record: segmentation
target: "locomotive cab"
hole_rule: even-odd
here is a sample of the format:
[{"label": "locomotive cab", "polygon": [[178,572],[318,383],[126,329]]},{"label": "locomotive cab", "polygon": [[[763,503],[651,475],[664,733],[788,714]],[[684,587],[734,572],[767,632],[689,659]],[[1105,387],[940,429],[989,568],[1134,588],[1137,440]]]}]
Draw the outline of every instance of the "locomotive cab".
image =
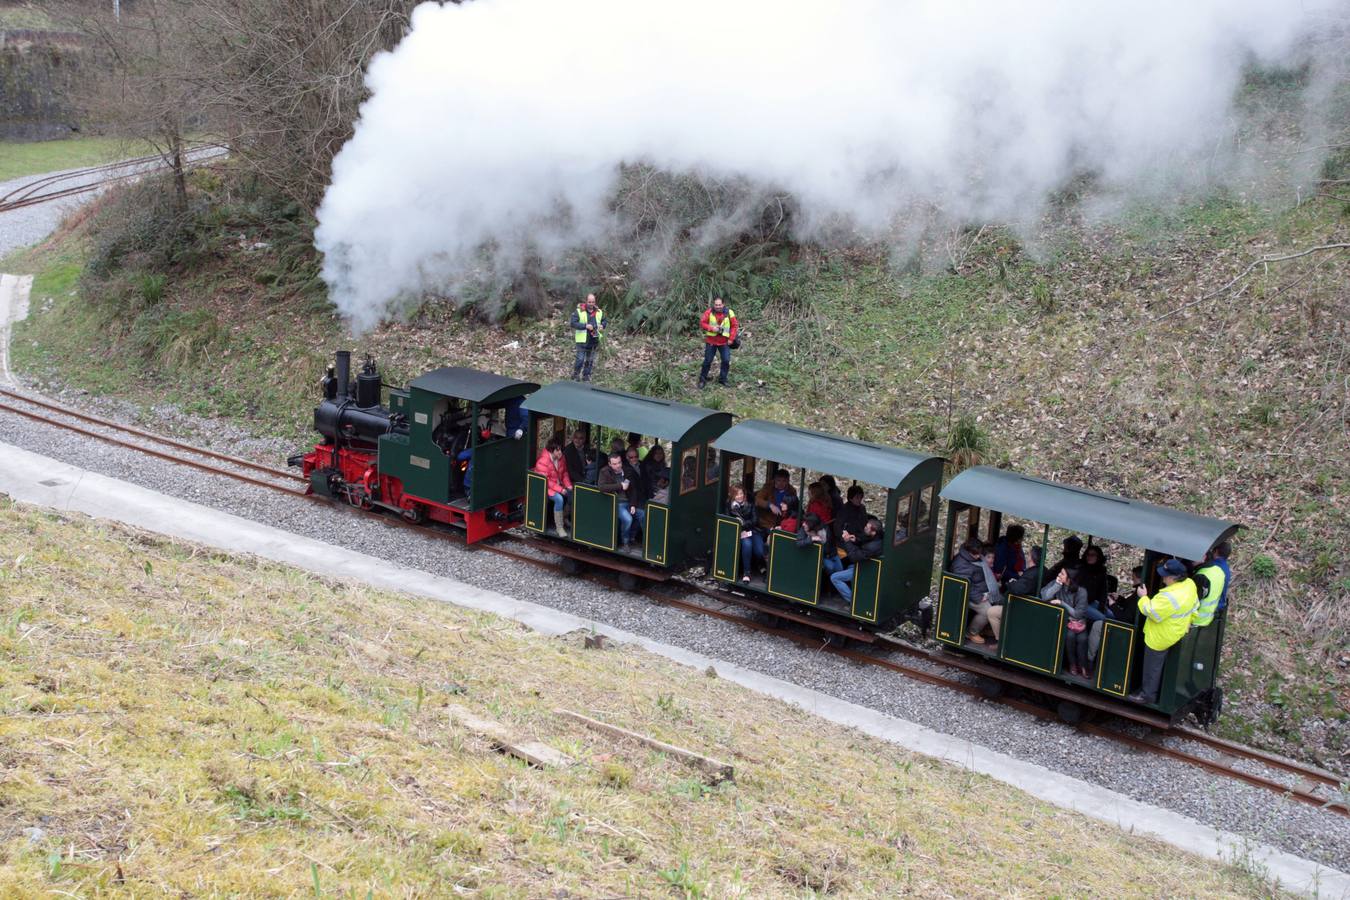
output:
[{"label": "locomotive cab", "polygon": [[[1144,617],[1126,592],[1117,595],[1115,588],[1130,585],[1119,576],[1107,574],[1108,593],[1115,595],[1104,619],[1094,617],[1074,633],[1082,633],[1087,643],[1088,667],[1075,675],[1065,647],[1070,635],[1065,604],[1044,597],[1045,586],[1056,580],[1050,575],[1057,536],[1084,545],[1078,535],[1087,535],[1085,555],[1096,549],[1106,569],[1129,573],[1132,564],[1150,596],[1161,587],[1157,565],[1170,558],[1199,562],[1211,548],[1233,536],[1240,526],[1224,521],[987,467],[973,467],[954,478],[941,493],[948,507],[935,626],[937,639],[952,648],[1002,667],[1008,680],[1026,686],[1024,673],[1032,673],[1032,685],[1052,679],[1074,690],[1082,703],[1129,716],[1116,705],[1141,686],[1144,650]],[[1008,519],[1015,519],[1029,535],[1039,533],[1042,550],[1038,565],[1027,569],[1019,590],[1007,591],[998,627],[983,644],[970,639],[971,595],[981,587],[951,570],[962,543],[972,538],[986,545],[995,543]],[[1204,627],[1192,626],[1167,652],[1156,704],[1124,706],[1143,722],[1161,718],[1173,721],[1191,710],[1205,723],[1217,715],[1221,695],[1216,685],[1226,613],[1222,610]],[[972,670],[1000,680],[992,667]],[[1064,568],[1081,568],[1081,563],[1069,562]]]}]

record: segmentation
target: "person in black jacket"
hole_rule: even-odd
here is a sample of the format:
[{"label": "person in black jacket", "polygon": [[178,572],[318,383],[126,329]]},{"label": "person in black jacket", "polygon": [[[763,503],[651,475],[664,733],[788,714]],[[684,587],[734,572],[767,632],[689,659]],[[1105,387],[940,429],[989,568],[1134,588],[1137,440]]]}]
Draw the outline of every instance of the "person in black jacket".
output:
[{"label": "person in black jacket", "polygon": [[845,601],[851,601],[852,597],[851,583],[857,566],[865,560],[878,557],[882,554],[884,537],[881,521],[874,516],[867,518],[861,535],[856,535],[849,531],[842,531],[840,548],[845,554],[846,568],[834,573],[830,577],[831,582]]},{"label": "person in black jacket", "polygon": [[573,484],[587,483],[587,458],[586,434],[583,429],[579,428],[573,432],[571,441],[564,449],[564,458],[568,471],[569,476]]}]

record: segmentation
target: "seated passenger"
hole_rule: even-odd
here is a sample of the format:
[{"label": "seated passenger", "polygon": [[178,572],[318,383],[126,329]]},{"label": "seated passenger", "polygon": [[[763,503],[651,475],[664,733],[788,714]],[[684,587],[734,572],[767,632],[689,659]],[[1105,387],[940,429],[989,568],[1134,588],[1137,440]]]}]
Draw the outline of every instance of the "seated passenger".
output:
[{"label": "seated passenger", "polygon": [[[1038,544],[1030,549],[1028,564],[1022,575],[1008,582],[1005,589],[1007,595],[1035,596],[1038,591],[1038,580],[1041,576],[1040,570],[1042,554],[1042,549]],[[1049,579],[1049,575],[1044,576]]]},{"label": "seated passenger", "polygon": [[570,497],[572,485],[564,460],[561,439],[555,435],[540,455],[533,470],[547,479],[547,501],[553,505],[553,519],[558,536],[564,538],[568,536],[565,526],[564,509]]},{"label": "seated passenger", "polygon": [[1087,590],[1078,584],[1075,570],[1061,569],[1055,580],[1044,587],[1041,593],[1042,599],[1054,604],[1063,606],[1068,614],[1065,625],[1066,657],[1070,674],[1077,677],[1090,678],[1088,647],[1089,634],[1086,611],[1091,604]]},{"label": "seated passenger", "polygon": [[831,475],[822,475],[821,482],[825,489],[827,497],[831,505],[832,514],[832,518],[837,518],[844,506],[844,499],[837,485],[836,479]]},{"label": "seated passenger", "polygon": [[652,502],[663,504],[669,504],[669,476],[663,473],[657,475],[655,483],[656,486],[651,498]]},{"label": "seated passenger", "polygon": [[630,447],[625,451],[624,474],[633,484],[628,494],[639,508],[644,508],[651,492],[646,470],[637,456],[637,451]]},{"label": "seated passenger", "polygon": [[797,493],[790,483],[790,475],[786,469],[777,469],[770,483],[765,485],[755,496],[755,505],[758,511],[758,526],[766,532],[778,527],[784,518],[795,515],[799,504]]},{"label": "seated passenger", "polygon": [[[1000,635],[1004,598],[993,570],[995,552],[993,545],[986,543],[982,544],[970,539],[963,546],[961,556],[967,558],[960,568],[971,573],[962,575],[972,584],[967,607],[971,615],[967,623],[966,639],[975,644],[987,643],[982,633],[986,625],[991,627],[996,644]],[[969,561],[973,554],[979,562],[972,568]]]},{"label": "seated passenger", "polygon": [[856,534],[861,532],[864,528],[868,515],[864,505],[864,490],[860,485],[854,484],[848,489],[846,502],[839,513],[831,523],[837,541],[841,540],[844,530]]},{"label": "seated passenger", "polygon": [[586,483],[591,479],[587,479],[586,466],[587,459],[586,432],[581,428],[577,428],[573,433],[570,441],[564,450],[564,454],[569,475],[574,484]]},{"label": "seated passenger", "polygon": [[1021,575],[1027,567],[1026,555],[1023,551],[1024,527],[1020,525],[1009,525],[1005,534],[995,545],[994,573],[1003,585]]},{"label": "seated passenger", "polygon": [[857,566],[866,560],[879,557],[882,553],[884,545],[884,538],[882,524],[876,517],[869,517],[866,521],[862,534],[854,536],[851,532],[846,533],[841,548],[845,553],[846,567],[830,575],[830,580],[836,590],[845,601],[852,601],[852,589],[851,585]]},{"label": "seated passenger", "polygon": [[1107,561],[1103,549],[1096,545],[1089,545],[1083,550],[1082,561],[1077,570],[1076,579],[1077,584],[1087,591],[1092,606],[1098,611],[1104,605],[1108,591],[1108,578]]},{"label": "seated passenger", "polygon": [[636,485],[625,475],[623,454],[619,452],[610,453],[607,467],[600,471],[597,480],[597,486],[601,492],[616,494],[616,510],[620,548],[626,548],[632,539],[633,526],[636,521],[640,528],[645,518],[645,511],[632,502],[630,492]]},{"label": "seated passenger", "polygon": [[1047,584],[1056,579],[1059,572],[1067,568],[1076,569],[1080,566],[1083,541],[1076,535],[1072,535],[1063,541],[1063,547],[1061,559],[1049,567],[1045,575],[1045,580]]},{"label": "seated passenger", "polygon": [[697,480],[697,458],[690,456],[683,459],[681,478],[681,493],[693,490],[698,487]]},{"label": "seated passenger", "polygon": [[830,538],[830,531],[817,514],[809,511],[797,530],[797,536],[796,545],[800,547],[808,547],[813,544],[828,545]]},{"label": "seated passenger", "polygon": [[668,465],[664,448],[660,443],[655,443],[649,450],[646,457],[642,461],[642,467],[649,485],[655,486],[658,477],[664,476],[668,483],[669,479]]},{"label": "seated passenger", "polygon": [[1158,701],[1162,673],[1168,650],[1188,633],[1191,620],[1198,605],[1195,583],[1188,578],[1186,567],[1179,559],[1168,559],[1157,567],[1157,573],[1165,586],[1155,594],[1149,597],[1146,586],[1141,585],[1136,589],[1139,597],[1138,610],[1145,615],[1144,630],[1145,648],[1141,689],[1128,697],[1129,701],[1153,705]]},{"label": "seated passenger", "polygon": [[806,511],[808,515],[814,513],[824,525],[829,525],[834,519],[834,508],[828,497],[823,481],[816,481],[808,485],[808,502]]},{"label": "seated passenger", "polygon": [[648,448],[641,446],[641,435],[637,433],[629,433],[627,444],[625,450],[631,450],[636,453],[639,461],[644,460],[648,452]]},{"label": "seated passenger", "polygon": [[738,520],[739,524],[740,555],[742,572],[741,581],[748,583],[751,579],[750,571],[760,569],[766,557],[764,534],[755,527],[755,510],[753,505],[748,501],[744,487],[740,485],[733,485],[729,492],[728,515]]}]

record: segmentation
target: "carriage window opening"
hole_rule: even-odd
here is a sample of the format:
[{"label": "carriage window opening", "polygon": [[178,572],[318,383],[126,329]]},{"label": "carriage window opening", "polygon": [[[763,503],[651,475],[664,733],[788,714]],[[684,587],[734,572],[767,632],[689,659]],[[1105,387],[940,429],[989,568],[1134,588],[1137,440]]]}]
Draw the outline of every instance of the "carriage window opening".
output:
[{"label": "carriage window opening", "polygon": [[704,484],[716,484],[720,477],[720,464],[718,458],[718,454],[711,444],[705,445],[704,480]]},{"label": "carriage window opening", "polygon": [[935,525],[937,509],[934,501],[937,488],[937,484],[931,484],[921,490],[918,497],[918,506],[913,519],[915,533],[925,533],[932,530]]},{"label": "carriage window opening", "polygon": [[699,486],[698,469],[701,445],[686,449],[681,455],[680,466],[680,495],[696,490]]},{"label": "carriage window opening", "polygon": [[966,507],[956,513],[952,520],[951,532],[947,540],[947,558],[945,562],[946,566],[950,568],[952,560],[960,550],[962,544],[971,536],[973,531],[978,528],[979,518],[979,508]]},{"label": "carriage window opening", "polygon": [[896,521],[893,539],[893,546],[900,546],[910,538],[912,533],[912,508],[915,497],[914,493],[910,492],[899,497],[896,509]]}]

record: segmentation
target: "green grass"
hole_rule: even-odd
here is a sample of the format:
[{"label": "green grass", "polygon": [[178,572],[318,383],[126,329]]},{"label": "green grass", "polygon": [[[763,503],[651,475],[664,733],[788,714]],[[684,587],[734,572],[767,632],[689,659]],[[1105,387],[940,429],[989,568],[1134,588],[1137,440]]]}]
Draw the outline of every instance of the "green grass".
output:
[{"label": "green grass", "polygon": [[[439,896],[456,893],[492,897],[601,896],[1272,896],[1272,885],[1237,866],[1225,866],[1038,801],[991,779],[933,761],[636,649],[586,650],[579,634],[548,639],[491,616],[165,540],[144,532],[17,507],[0,497],[0,722],[6,774],[0,785],[0,881],[9,896]],[[590,730],[553,712],[562,706],[734,763],[736,780],[712,786],[679,760]],[[507,756],[449,714],[452,703],[572,756],[566,768],[540,771]]]},{"label": "green grass", "polygon": [[0,181],[4,181],[61,170],[98,165],[122,159],[145,155],[151,151],[145,144],[108,137],[80,137],[61,140],[19,143],[13,142],[0,142]]},{"label": "green grass", "polygon": [[53,28],[53,21],[49,15],[34,6],[22,5],[0,8],[0,30],[13,29],[45,30]]}]

